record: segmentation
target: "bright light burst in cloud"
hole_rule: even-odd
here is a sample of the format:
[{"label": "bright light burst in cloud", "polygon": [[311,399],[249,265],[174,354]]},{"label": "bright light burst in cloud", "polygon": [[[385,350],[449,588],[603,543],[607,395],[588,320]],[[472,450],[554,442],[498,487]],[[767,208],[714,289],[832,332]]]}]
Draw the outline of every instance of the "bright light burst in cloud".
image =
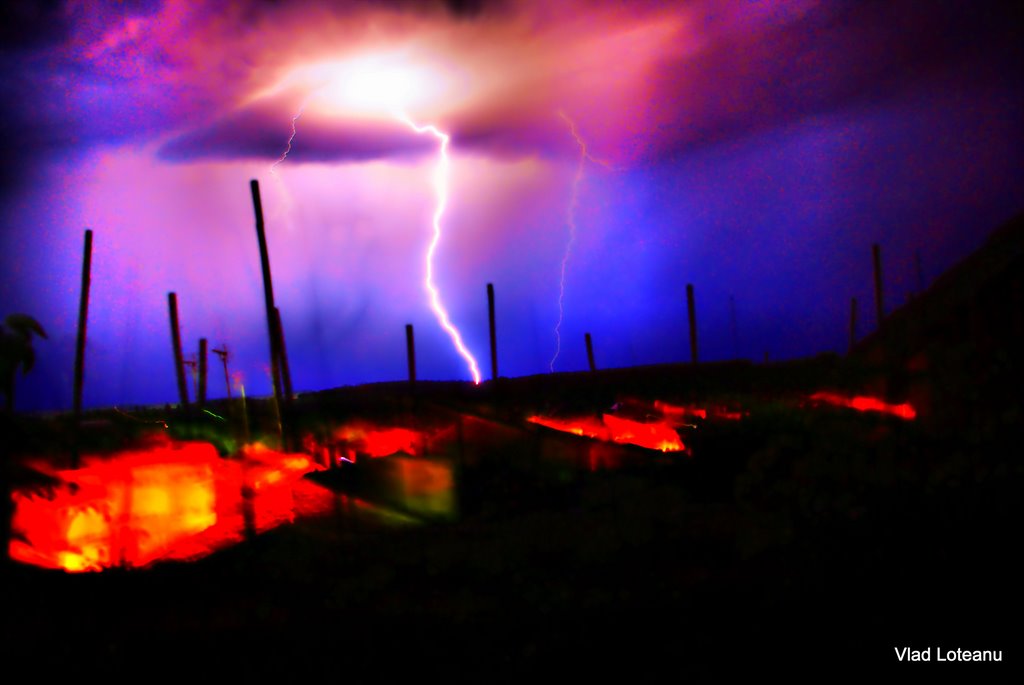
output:
[{"label": "bright light burst in cloud", "polygon": [[359,118],[393,118],[393,112],[420,112],[437,109],[439,104],[447,101],[457,86],[450,72],[437,65],[429,66],[425,60],[403,53],[359,55],[345,59],[300,65],[287,74],[279,83],[254,95],[251,101],[256,102],[290,92],[306,93],[304,105],[328,116]]}]

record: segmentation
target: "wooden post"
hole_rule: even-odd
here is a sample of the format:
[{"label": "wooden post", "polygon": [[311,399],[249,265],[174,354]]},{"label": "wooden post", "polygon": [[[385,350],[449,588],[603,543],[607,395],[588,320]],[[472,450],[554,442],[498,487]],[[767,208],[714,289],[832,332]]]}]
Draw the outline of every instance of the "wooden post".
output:
[{"label": "wooden post", "polygon": [[857,299],[852,297],[851,302],[849,328],[849,351],[852,351],[856,343],[857,310]]},{"label": "wooden post", "polygon": [[884,315],[881,265],[880,246],[876,243],[872,245],[875,296],[876,312],[876,317],[877,327],[881,326]]},{"label": "wooden post", "polygon": [[694,294],[694,289],[692,284],[687,284],[686,288],[688,313],[691,355],[691,361],[694,365],[698,363],[698,346],[696,316]]},{"label": "wooden post", "polygon": [[[74,380],[73,412],[76,432],[80,421],[82,409],[82,400],[84,380],[84,366],[89,297],[91,278],[91,261],[93,230],[87,229],[84,237],[83,260],[81,279],[80,300],[75,361]],[[78,468],[78,448],[76,436],[75,444],[72,450],[72,468]]]},{"label": "wooden post", "polygon": [[183,363],[188,371],[187,375],[191,378],[193,387],[193,396],[198,398],[197,362],[195,356],[190,356],[192,357],[183,358]]},{"label": "wooden post", "polygon": [[408,373],[410,385],[414,385],[416,381],[416,366],[415,355],[414,330],[412,324],[405,325],[406,337],[407,357],[408,369]]},{"label": "wooden post", "polygon": [[591,334],[588,331],[585,335],[585,341],[589,370],[592,372],[596,371],[596,367],[594,359],[592,340]]},{"label": "wooden post", "polygon": [[492,376],[492,380],[497,380],[498,376],[498,365],[496,335],[495,312],[495,297],[493,284],[489,283],[487,285],[489,327],[490,345]]},{"label": "wooden post", "polygon": [[279,308],[275,307],[275,323],[278,340],[277,344],[280,357],[280,367],[282,378],[285,403],[290,403],[293,397],[293,389],[282,323]]},{"label": "wooden post", "polygon": [[280,356],[278,346],[278,335],[276,335],[274,298],[267,243],[265,234],[264,219],[258,181],[253,179],[250,183],[260,255],[263,283],[272,372],[272,381],[275,403],[279,407],[282,399],[282,390],[280,364]]},{"label": "wooden post", "polygon": [[205,406],[207,390],[207,338],[200,338],[199,343],[199,351],[198,366],[199,380],[197,396],[197,402],[200,408]]},{"label": "wooden post", "polygon": [[184,364],[181,343],[176,292],[168,292],[168,299],[171,333],[175,367],[180,401],[182,408],[187,408],[189,400],[184,368]]},{"label": "wooden post", "polygon": [[223,364],[227,395],[229,402],[232,398],[230,379],[228,369],[228,359],[229,353],[226,344],[222,344],[222,349],[213,349],[212,351],[219,356]]},{"label": "wooden post", "polygon": [[84,380],[84,361],[89,297],[91,278],[91,261],[93,232],[88,228],[85,233],[81,279],[80,301],[75,362],[74,391],[73,409],[76,423],[80,417],[82,406],[82,396]]}]

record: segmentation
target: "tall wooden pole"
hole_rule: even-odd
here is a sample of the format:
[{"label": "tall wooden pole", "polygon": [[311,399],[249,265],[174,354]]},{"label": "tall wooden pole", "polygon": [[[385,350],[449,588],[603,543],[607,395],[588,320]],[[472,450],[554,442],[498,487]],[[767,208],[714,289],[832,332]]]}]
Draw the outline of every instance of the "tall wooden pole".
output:
[{"label": "tall wooden pole", "polygon": [[282,322],[279,308],[275,306],[275,323],[278,340],[277,344],[280,357],[280,364],[285,402],[290,403],[293,396],[293,389],[288,359]]},{"label": "tall wooden pole", "polygon": [[592,372],[596,371],[591,334],[588,331],[585,335],[585,341],[589,370]]},{"label": "tall wooden pole", "polygon": [[689,333],[691,353],[691,361],[694,365],[698,363],[698,347],[696,317],[694,294],[694,289],[692,284],[687,284],[686,288],[689,326]]},{"label": "tall wooden pole", "polygon": [[406,338],[408,373],[410,385],[414,385],[416,381],[416,366],[415,355],[414,330],[412,324],[405,325]]},{"label": "tall wooden pole", "polygon": [[489,283],[487,285],[489,327],[492,380],[497,380],[498,376],[498,364],[496,335],[495,312],[495,297],[493,284]]},{"label": "tall wooden pole", "polygon": [[205,406],[207,390],[207,338],[200,338],[199,345],[198,372],[199,376],[197,396],[197,402],[200,408]]},{"label": "tall wooden pole", "polygon": [[77,433],[81,418],[84,377],[85,349],[87,330],[88,307],[91,279],[91,262],[93,230],[87,229],[84,237],[83,260],[81,279],[80,300],[74,374],[74,390],[73,405],[74,427],[76,436],[72,450],[71,467],[77,469],[79,460]]},{"label": "tall wooden pole", "polygon": [[254,179],[250,182],[251,193],[253,202],[257,235],[260,253],[261,265],[264,288],[265,304],[271,360],[274,398],[276,405],[280,406],[282,394],[280,363],[280,356],[278,346],[278,337],[275,324],[275,310],[273,289],[260,192],[258,181]]},{"label": "tall wooden pole", "polygon": [[179,324],[177,298],[175,292],[168,292],[168,303],[174,360],[180,401],[182,408],[187,408],[189,402],[182,350]]},{"label": "tall wooden pole", "polygon": [[857,299],[852,297],[851,301],[849,327],[849,351],[852,351],[856,343],[857,311]]},{"label": "tall wooden pole", "polygon": [[880,247],[877,243],[872,245],[873,262],[875,297],[877,326],[880,327],[884,316],[883,299]]},{"label": "tall wooden pole", "polygon": [[73,410],[76,424],[81,415],[83,386],[84,382],[84,365],[89,298],[91,279],[91,262],[93,231],[88,228],[85,232],[81,279],[80,300],[75,361]]}]

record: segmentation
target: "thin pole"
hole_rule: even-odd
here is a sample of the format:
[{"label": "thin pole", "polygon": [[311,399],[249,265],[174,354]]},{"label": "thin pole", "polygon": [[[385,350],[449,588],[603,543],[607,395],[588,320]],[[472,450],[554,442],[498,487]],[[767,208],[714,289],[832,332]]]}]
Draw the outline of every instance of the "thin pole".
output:
[{"label": "thin pole", "polygon": [[592,372],[596,371],[591,334],[588,331],[585,335],[585,341],[589,370]]},{"label": "thin pole", "polygon": [[199,377],[199,383],[197,395],[197,402],[201,408],[205,405],[207,390],[207,338],[200,338],[199,343],[199,357],[198,361]]},{"label": "thin pole", "polygon": [[86,229],[84,238],[83,261],[81,277],[80,301],[75,359],[73,408],[76,425],[81,416],[84,379],[84,366],[89,297],[91,280],[91,262],[93,233],[92,229]]},{"label": "thin pole", "polygon": [[183,362],[188,371],[188,377],[191,377],[193,388],[193,396],[198,397],[197,362],[195,356],[184,358]]},{"label": "thin pole", "polygon": [[412,386],[416,381],[416,367],[415,354],[414,331],[412,324],[406,324],[405,328],[406,336],[407,357],[409,381]]},{"label": "thin pole", "polygon": [[272,380],[275,403],[279,407],[282,397],[280,358],[275,322],[273,289],[262,207],[258,181],[253,178],[250,185],[254,209],[256,229],[260,253],[261,265],[264,288],[265,304],[272,370]]},{"label": "thin pole", "polygon": [[497,380],[498,376],[498,366],[496,336],[495,311],[495,297],[493,284],[488,283],[487,286],[489,325],[490,346],[492,373],[492,380]]},{"label": "thin pole", "polygon": [[849,325],[849,350],[852,351],[856,343],[857,311],[857,298],[851,298],[850,316]]},{"label": "thin pole", "polygon": [[224,344],[221,349],[213,349],[213,352],[219,356],[223,364],[227,395],[227,399],[231,401],[232,397],[230,379],[228,369],[228,359],[229,353],[226,344]]},{"label": "thin pole", "polygon": [[[81,278],[80,301],[75,360],[73,408],[75,438],[71,452],[71,467],[75,470],[79,466],[78,435],[81,418],[84,377],[85,350],[87,330],[88,307],[91,279],[91,262],[93,230],[86,229],[84,239],[83,262]],[[2,544],[8,543],[5,537]]]},{"label": "thin pole", "polygon": [[282,323],[279,308],[275,306],[274,310],[275,314],[275,323],[278,340],[278,348],[280,356],[280,367],[282,378],[285,402],[289,403],[293,396],[293,390]]},{"label": "thin pole", "polygon": [[175,292],[168,292],[168,302],[174,360],[180,401],[182,408],[187,408],[189,400],[184,368],[179,324],[177,298]]},{"label": "thin pole", "polygon": [[698,364],[698,348],[697,333],[696,316],[694,294],[694,289],[692,284],[687,284],[686,288],[689,326],[691,357],[692,364]]},{"label": "thin pole", "polygon": [[884,316],[883,301],[882,279],[880,247],[877,243],[872,245],[873,263],[875,293],[876,315],[877,326],[880,327]]}]

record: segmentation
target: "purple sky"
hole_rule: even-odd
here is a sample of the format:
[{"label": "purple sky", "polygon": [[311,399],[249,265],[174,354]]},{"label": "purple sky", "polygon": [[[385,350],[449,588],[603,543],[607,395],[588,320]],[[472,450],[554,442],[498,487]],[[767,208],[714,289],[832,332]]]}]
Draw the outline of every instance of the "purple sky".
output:
[{"label": "purple sky", "polygon": [[[37,342],[38,367],[19,383],[18,405],[25,409],[69,408],[83,228],[95,231],[85,404],[92,407],[176,401],[165,293],[178,292],[185,352],[194,352],[199,337],[228,345],[249,395],[269,392],[261,284],[248,180],[261,181],[275,285],[298,391],[404,377],[404,323],[415,324],[421,379],[470,378],[430,308],[423,282],[434,200],[435,139],[416,135],[392,115],[397,109],[451,134],[450,198],[435,262],[436,286],[471,352],[487,368],[486,282],[497,287],[500,371],[511,376],[546,372],[555,349],[560,267],[569,237],[568,216],[580,151],[559,111],[571,117],[598,163],[586,161],[577,193],[575,240],[567,262],[559,371],[585,368],[583,332],[592,332],[600,367],[687,360],[685,284],[695,284],[703,359],[791,357],[845,349],[849,298],[862,302],[862,333],[872,326],[870,245],[882,244],[889,309],[917,290],[916,251],[929,281],[981,244],[993,227],[1024,209],[1022,22],[1013,10],[967,2],[507,2],[9,3],[2,11],[0,98],[6,164],[0,177],[0,317],[20,311],[40,319],[51,339]],[[288,145],[293,117],[301,111],[291,151],[272,171]],[[734,297],[738,337],[731,335],[728,298]]]}]

